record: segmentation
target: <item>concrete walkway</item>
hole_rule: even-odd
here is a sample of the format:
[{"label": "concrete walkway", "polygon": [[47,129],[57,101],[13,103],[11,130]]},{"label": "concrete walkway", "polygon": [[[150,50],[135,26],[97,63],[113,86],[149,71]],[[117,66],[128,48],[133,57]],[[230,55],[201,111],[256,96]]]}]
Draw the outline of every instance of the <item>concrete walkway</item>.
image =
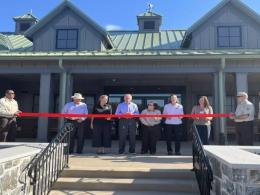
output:
[{"label": "concrete walkway", "polygon": [[[186,156],[191,156],[192,154],[192,146],[191,142],[182,142],[181,145],[181,153]],[[159,141],[157,145],[157,151],[156,155],[167,155],[167,151],[166,142],[164,141]],[[96,153],[96,149],[92,147],[92,140],[85,140],[85,144],[83,152],[85,154],[94,154]],[[113,141],[112,143],[112,147],[108,150],[108,154],[117,154],[118,152],[118,141]],[[141,150],[141,142],[142,141],[138,140],[136,142],[136,153],[139,154],[140,154]],[[126,148],[126,152],[128,152],[128,143],[127,141]],[[172,142],[172,147],[174,152],[174,142]]]},{"label": "concrete walkway", "polygon": [[181,156],[168,156],[167,154],[165,142],[159,142],[156,155],[140,155],[141,142],[137,140],[136,149],[137,155],[124,154],[126,155],[118,155],[118,142],[114,141],[111,149],[108,154],[102,155],[97,155],[95,149],[91,147],[91,142],[87,139],[84,149],[84,154],[79,155],[75,154],[70,155],[69,168],[64,170],[64,171],[54,186],[50,194],[53,195],[82,195],[86,194],[97,195],[168,195],[199,195],[198,190],[197,183],[195,179],[194,172],[191,172],[192,167],[191,144],[190,142],[184,142],[182,145]]}]

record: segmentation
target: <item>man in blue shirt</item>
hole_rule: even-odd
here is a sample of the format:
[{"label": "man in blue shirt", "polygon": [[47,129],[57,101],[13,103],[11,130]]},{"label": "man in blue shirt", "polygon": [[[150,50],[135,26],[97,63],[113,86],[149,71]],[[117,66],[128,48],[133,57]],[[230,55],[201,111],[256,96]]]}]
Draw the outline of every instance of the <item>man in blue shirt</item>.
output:
[{"label": "man in blue shirt", "polygon": [[[129,153],[131,154],[135,154],[135,150],[136,130],[136,120],[133,118],[120,118],[119,121],[119,154],[123,154],[125,151],[125,144],[128,133],[129,135]],[[119,115],[121,114],[123,115],[124,114],[128,115],[139,114],[138,108],[136,104],[132,102],[132,95],[130,94],[126,94],[124,97],[124,102],[120,103],[117,107],[115,114]]]},{"label": "man in blue shirt", "polygon": [[[76,134],[78,138],[77,145],[77,153],[80,154],[81,154],[84,146],[84,140],[85,136],[84,131],[84,122],[86,118],[84,117],[69,117],[67,118],[66,119],[66,123],[69,123],[73,125],[74,127],[73,131],[71,132],[70,139],[70,145],[69,152],[70,154],[73,153],[74,149],[74,145],[76,136]],[[80,93],[76,93],[71,97],[73,100],[73,102],[70,102],[65,105],[63,109],[63,113],[70,114],[88,114],[88,112],[87,105],[81,101],[84,99]]]}]

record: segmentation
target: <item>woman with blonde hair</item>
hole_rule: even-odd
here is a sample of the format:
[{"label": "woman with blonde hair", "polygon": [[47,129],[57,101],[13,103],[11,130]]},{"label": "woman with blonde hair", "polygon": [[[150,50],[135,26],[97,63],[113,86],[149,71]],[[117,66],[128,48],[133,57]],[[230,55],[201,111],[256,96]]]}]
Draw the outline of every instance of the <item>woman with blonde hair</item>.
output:
[{"label": "woman with blonde hair", "polygon": [[[196,117],[195,119],[194,117],[194,122],[193,122],[197,129],[201,140],[204,145],[208,145],[209,144],[209,140],[211,128],[211,122],[213,118],[211,117]],[[191,114],[213,114],[213,110],[206,96],[201,96],[198,102],[198,105],[194,106],[192,110]]]},{"label": "woman with blonde hair", "polygon": [[[96,147],[97,149],[97,154],[105,154],[105,148],[110,148],[111,146],[111,118],[91,118],[91,129],[93,129],[93,147]],[[98,104],[94,107],[93,112],[93,114],[112,114],[112,109],[111,105],[108,104],[108,96],[106,95],[101,95],[99,98]]]}]

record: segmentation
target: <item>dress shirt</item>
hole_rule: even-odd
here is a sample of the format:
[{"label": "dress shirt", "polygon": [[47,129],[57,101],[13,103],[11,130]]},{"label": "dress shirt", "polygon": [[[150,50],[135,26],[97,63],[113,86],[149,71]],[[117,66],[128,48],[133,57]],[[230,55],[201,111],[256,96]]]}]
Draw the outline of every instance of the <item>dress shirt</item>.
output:
[{"label": "dress shirt", "polygon": [[248,118],[244,119],[235,119],[235,122],[242,122],[253,121],[254,119],[254,113],[255,111],[254,106],[250,101],[246,100],[244,101],[243,101],[239,103],[238,103],[235,114],[237,116],[243,115],[247,115],[247,114],[249,115]]},{"label": "dress shirt", "polygon": [[[170,114],[182,115],[184,113],[183,110],[183,106],[177,103],[174,105],[170,103],[164,106],[163,114],[167,114],[172,115]],[[168,118],[165,120],[165,124],[171,124],[175,125],[182,124],[182,119],[174,117],[175,118]]]},{"label": "dress shirt", "polygon": [[125,102],[121,103],[117,106],[117,108],[115,114],[125,114],[129,113],[134,114],[139,114],[138,108],[136,104],[132,102],[131,102],[128,104]]},{"label": "dress shirt", "polygon": [[[88,112],[87,105],[85,103],[81,102],[78,104],[73,103],[75,102],[70,102],[66,104],[63,109],[62,113],[69,114],[88,114]],[[84,120],[87,118],[85,117],[72,117],[72,121],[73,120],[81,119]]]},{"label": "dress shirt", "polygon": [[19,112],[17,101],[13,99],[11,100],[5,97],[4,97],[0,99],[0,116],[10,118],[14,117],[14,115],[18,110]]}]

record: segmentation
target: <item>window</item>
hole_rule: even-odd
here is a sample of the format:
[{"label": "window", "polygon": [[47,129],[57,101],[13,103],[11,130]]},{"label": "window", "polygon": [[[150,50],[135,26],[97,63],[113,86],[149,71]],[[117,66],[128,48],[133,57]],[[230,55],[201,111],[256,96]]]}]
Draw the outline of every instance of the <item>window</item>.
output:
[{"label": "window", "polygon": [[21,23],[20,26],[20,31],[25,31],[30,28],[31,24],[30,26],[30,23]]},{"label": "window", "polygon": [[153,21],[144,21],[144,30],[151,30],[155,29],[155,22]]},{"label": "window", "polygon": [[78,47],[78,29],[57,29],[56,32],[56,49],[77,49]]},{"label": "window", "polygon": [[217,27],[217,46],[220,47],[232,48],[233,47],[242,47],[242,38],[241,34],[242,34],[241,30],[241,26],[221,26]]}]

